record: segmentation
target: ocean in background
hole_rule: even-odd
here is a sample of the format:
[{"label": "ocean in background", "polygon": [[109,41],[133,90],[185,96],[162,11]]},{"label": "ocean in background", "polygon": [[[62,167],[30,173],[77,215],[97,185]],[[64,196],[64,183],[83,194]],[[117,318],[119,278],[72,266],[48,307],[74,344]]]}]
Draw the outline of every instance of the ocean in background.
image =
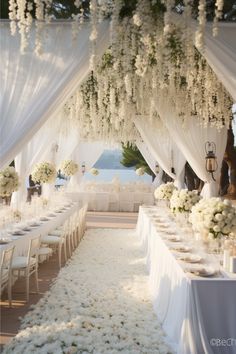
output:
[{"label": "ocean in background", "polygon": [[108,182],[112,182],[113,178],[115,178],[115,177],[119,179],[121,183],[136,182],[140,181],[141,182],[150,183],[151,185],[152,181],[152,177],[147,174],[145,174],[142,176],[137,176],[137,175],[133,169],[98,169],[99,171],[99,175],[95,176],[91,175],[92,174],[88,172],[84,174],[83,180],[86,181]]}]

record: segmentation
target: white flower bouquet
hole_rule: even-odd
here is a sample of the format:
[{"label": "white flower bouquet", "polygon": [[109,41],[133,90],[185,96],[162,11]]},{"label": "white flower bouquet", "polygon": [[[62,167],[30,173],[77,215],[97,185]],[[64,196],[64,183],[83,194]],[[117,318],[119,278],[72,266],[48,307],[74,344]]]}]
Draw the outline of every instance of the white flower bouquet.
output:
[{"label": "white flower bouquet", "polygon": [[170,199],[170,207],[173,213],[179,213],[190,212],[193,206],[194,205],[199,202],[200,198],[197,191],[188,191],[187,189],[183,189],[181,190],[174,190],[172,195]]},{"label": "white flower bouquet", "polygon": [[73,176],[78,170],[78,164],[77,164],[72,160],[64,160],[61,165],[60,168],[63,174],[67,176]]},{"label": "white flower bouquet", "polygon": [[171,197],[173,193],[177,188],[175,187],[173,182],[168,182],[165,184],[161,184],[154,192],[154,196],[156,199],[165,200],[170,200]]},{"label": "white flower bouquet", "polygon": [[135,171],[138,176],[141,176],[145,174],[145,168],[143,167],[139,167],[141,168],[136,169],[136,171]]},{"label": "white flower bouquet", "polygon": [[4,169],[5,170],[0,171],[0,196],[5,197],[6,197],[10,196],[13,192],[18,190],[19,184],[19,177],[14,167],[10,167],[10,166]]},{"label": "white flower bouquet", "polygon": [[55,166],[51,163],[47,162],[44,162],[36,164],[32,172],[32,179],[34,182],[49,183],[54,181],[56,177],[56,173],[57,174]]},{"label": "white flower bouquet", "polygon": [[193,229],[198,232],[203,232],[207,233],[207,237],[211,239],[218,238],[224,236],[233,235],[236,231],[236,209],[228,199],[223,201],[219,198],[210,198],[208,199],[203,199],[198,203],[192,207],[192,211],[189,219],[193,226]]},{"label": "white flower bouquet", "polygon": [[92,168],[91,167],[90,172],[92,175],[97,176],[99,173],[98,169],[94,168]]}]

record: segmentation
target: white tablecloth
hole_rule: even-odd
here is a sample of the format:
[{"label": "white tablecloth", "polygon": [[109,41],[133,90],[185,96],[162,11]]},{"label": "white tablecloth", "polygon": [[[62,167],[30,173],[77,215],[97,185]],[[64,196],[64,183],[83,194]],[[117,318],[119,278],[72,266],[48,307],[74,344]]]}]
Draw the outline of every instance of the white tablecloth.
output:
[{"label": "white tablecloth", "polygon": [[128,191],[110,192],[88,191],[82,191],[78,192],[66,192],[67,197],[74,201],[78,201],[81,205],[88,204],[88,210],[97,211],[124,211],[133,212],[138,211],[138,207],[143,204],[147,204],[150,205],[154,204],[154,200],[153,193],[147,192],[134,192]]},{"label": "white tablecloth", "polygon": [[[152,219],[148,213],[149,208],[140,207],[139,216],[137,226],[137,232],[146,255],[147,264],[149,272],[149,282],[155,311],[168,337],[169,342],[178,354],[236,354],[236,280],[228,278],[204,278],[188,275],[182,267],[161,237],[161,235]],[[156,211],[158,215],[157,207]]]},{"label": "white tablecloth", "polygon": [[75,212],[76,209],[78,209],[78,204],[75,204],[69,208],[61,213],[55,213],[56,216],[52,218],[46,217],[50,220],[44,222],[40,221],[41,222],[40,226],[36,227],[34,227],[23,235],[13,240],[9,243],[6,245],[0,245],[0,260],[3,249],[8,248],[13,245],[15,245],[14,256],[25,256],[27,253],[30,239],[37,236],[42,236],[46,235],[51,231],[63,224],[66,219]]}]

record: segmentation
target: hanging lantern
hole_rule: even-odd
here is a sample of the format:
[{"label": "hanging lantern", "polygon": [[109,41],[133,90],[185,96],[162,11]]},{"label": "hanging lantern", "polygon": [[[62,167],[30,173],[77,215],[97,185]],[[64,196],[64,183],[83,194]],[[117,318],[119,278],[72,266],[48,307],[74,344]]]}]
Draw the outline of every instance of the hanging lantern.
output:
[{"label": "hanging lantern", "polygon": [[160,168],[158,164],[156,163],[155,167],[155,171],[156,175],[159,174],[160,170]]},{"label": "hanging lantern", "polygon": [[206,156],[205,158],[206,162],[205,167],[207,172],[211,174],[213,180],[215,181],[214,175],[213,174],[217,169],[218,167],[216,155],[216,146],[214,142],[206,142],[205,145]]},{"label": "hanging lantern", "polygon": [[83,162],[81,166],[81,171],[83,175],[84,175],[84,174],[86,170],[85,162]]}]

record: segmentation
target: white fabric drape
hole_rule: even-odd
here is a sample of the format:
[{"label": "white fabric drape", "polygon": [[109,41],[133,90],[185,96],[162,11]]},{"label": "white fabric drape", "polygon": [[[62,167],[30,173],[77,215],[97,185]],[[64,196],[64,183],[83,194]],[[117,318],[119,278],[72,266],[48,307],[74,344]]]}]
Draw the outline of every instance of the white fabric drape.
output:
[{"label": "white fabric drape", "polygon": [[79,132],[71,126],[65,127],[66,122],[64,122],[63,116],[59,116],[55,115],[50,118],[34,136],[31,140],[15,158],[15,167],[21,179],[21,184],[17,192],[14,192],[12,196],[11,203],[12,207],[17,208],[21,202],[26,200],[26,195],[27,193],[25,181],[31,172],[35,164],[41,162],[46,161],[54,163],[57,168],[59,168],[60,163],[69,157],[78,143],[79,137]]},{"label": "white fabric drape", "polygon": [[[46,26],[45,32],[44,51],[41,57],[38,57],[34,54],[32,49],[24,55],[20,55],[20,40],[19,33],[11,37],[9,26],[9,22],[2,22],[0,28],[0,42],[1,54],[0,77],[0,168],[9,163],[33,136],[43,124],[54,112],[58,111],[71,94],[79,85],[89,72],[89,64],[90,50],[89,46],[90,24],[86,23],[83,25],[78,35],[78,39],[73,44],[70,23],[52,23]],[[97,55],[102,54],[109,43],[109,22],[104,22],[99,25],[98,31],[97,48]]]},{"label": "white fabric drape", "polygon": [[76,147],[71,155],[72,160],[74,160],[79,166],[79,171],[73,176],[71,178],[69,185],[70,188],[72,188],[76,189],[80,183],[82,179],[83,175],[82,170],[81,171],[82,164],[85,164],[85,172],[89,172],[89,171],[93,166],[99,158],[106,147],[104,143],[100,142],[80,142]]},{"label": "white fabric drape", "polygon": [[153,172],[155,175],[156,171],[156,161],[154,157],[151,154],[147,146],[144,142],[138,141],[136,141],[136,144],[139,150],[147,163],[149,167]]},{"label": "white fabric drape", "polygon": [[223,84],[224,86],[232,96],[236,102],[236,42],[235,38],[236,30],[236,23],[224,23],[220,22],[219,25],[219,31],[218,36],[214,37],[212,35],[212,25],[208,24],[206,27],[205,42],[205,46],[203,54],[207,61],[214,71],[219,79]]},{"label": "white fabric drape", "polygon": [[[160,131],[160,126],[154,120],[152,124],[146,122],[144,118],[136,117],[134,120],[135,125],[147,147],[152,155],[160,165],[163,170],[171,177],[175,180],[175,184],[179,189],[184,188],[184,176],[183,171],[185,166],[186,160],[185,158],[174,142],[171,138],[167,130],[161,129]],[[172,169],[172,168],[174,168],[174,173]]]},{"label": "white fabric drape", "polygon": [[[203,127],[198,124],[195,117],[189,118],[184,127],[183,126],[181,120],[176,117],[174,112],[170,110],[170,105],[166,106],[164,102],[161,102],[158,106],[159,113],[171,136],[181,151],[192,168],[200,179],[206,182],[201,193],[203,197],[212,197],[218,195],[219,187],[220,170],[226,146],[227,138],[227,129],[225,128],[219,131],[214,127]],[[215,175],[217,181],[215,183],[205,168],[205,155],[206,157],[205,144],[207,141],[211,142],[213,141],[216,145],[216,152],[218,165],[218,169]]]}]

